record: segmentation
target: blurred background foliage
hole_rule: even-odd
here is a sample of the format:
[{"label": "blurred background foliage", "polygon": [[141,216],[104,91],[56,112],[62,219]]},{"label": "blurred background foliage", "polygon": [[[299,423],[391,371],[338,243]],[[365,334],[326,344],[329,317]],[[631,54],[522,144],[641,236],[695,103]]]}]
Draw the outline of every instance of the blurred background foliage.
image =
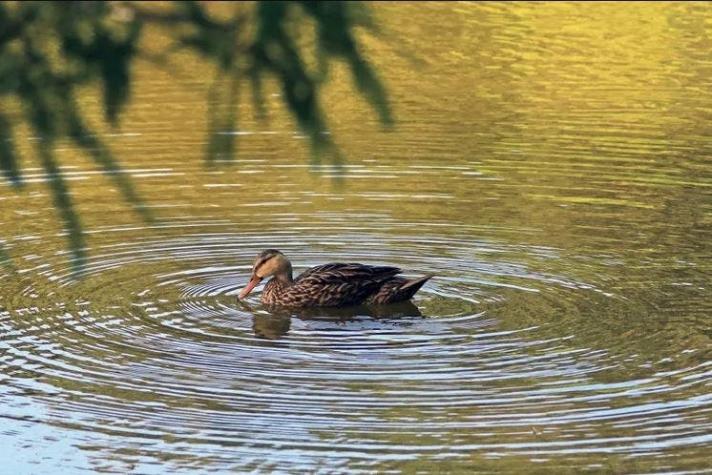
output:
[{"label": "blurred background foliage", "polygon": [[[280,85],[283,102],[310,143],[314,160],[326,155],[337,164],[340,156],[329,135],[320,100],[320,88],[327,79],[331,60],[342,60],[348,65],[357,89],[376,111],[383,126],[393,122],[384,87],[374,70],[360,50],[355,35],[358,27],[378,32],[366,5],[358,2],[298,2],[265,1],[212,5],[208,2],[6,2],[0,3],[0,169],[11,186],[23,187],[22,158],[18,145],[18,127],[25,125],[31,130],[34,152],[48,177],[55,207],[67,233],[76,271],[82,268],[86,258],[82,225],[54,150],[58,140],[69,140],[82,150],[114,181],[121,193],[146,221],[152,216],[101,136],[90,126],[79,105],[79,97],[93,86],[100,85],[105,120],[111,127],[119,124],[121,113],[131,97],[133,63],[140,58],[169,68],[172,56],[187,49],[197,53],[215,65],[215,74],[209,95],[208,130],[206,157],[208,163],[231,158],[235,154],[236,121],[240,87],[245,83],[250,90],[254,109],[263,120],[266,115],[262,84],[270,77]],[[170,37],[170,45],[159,52],[148,50],[141,38],[149,28],[162,28]],[[7,255],[0,243],[0,261],[9,262]],[[313,39],[305,48],[305,33]]]}]

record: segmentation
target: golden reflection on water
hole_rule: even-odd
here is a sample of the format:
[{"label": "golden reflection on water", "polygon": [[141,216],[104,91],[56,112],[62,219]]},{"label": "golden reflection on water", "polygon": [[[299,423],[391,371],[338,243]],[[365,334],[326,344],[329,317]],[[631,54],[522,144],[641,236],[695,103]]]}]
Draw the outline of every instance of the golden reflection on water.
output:
[{"label": "golden reflection on water", "polygon": [[[193,80],[188,82],[144,64],[137,68],[133,103],[109,142],[159,220],[151,229],[130,211],[108,180],[71,146],[58,151],[89,236],[90,264],[86,280],[69,284],[64,241],[39,172],[22,192],[0,188],[2,234],[21,274],[4,276],[0,323],[28,339],[6,347],[51,366],[44,358],[68,359],[80,372],[58,367],[53,374],[21,361],[5,367],[6,380],[40,381],[65,398],[37,397],[53,411],[68,411],[67,419],[35,417],[80,439],[83,420],[113,424],[112,406],[125,412],[129,432],[152,429],[164,443],[154,450],[119,439],[116,452],[100,438],[81,452],[91,459],[114,453],[117,465],[157,457],[177,468],[223,466],[216,447],[240,450],[250,445],[239,437],[262,439],[266,455],[249,451],[243,467],[284,468],[278,447],[287,444],[273,424],[293,401],[281,398],[285,383],[302,397],[304,426],[291,420],[296,450],[305,470],[318,468],[320,453],[343,469],[524,470],[536,460],[542,471],[595,470],[619,472],[702,468],[709,443],[709,296],[712,175],[709,118],[712,107],[712,11],[707,3],[393,3],[372,5],[385,33],[379,38],[363,35],[364,46],[388,85],[397,122],[393,130],[381,131],[376,115],[355,92],[345,69],[333,69],[324,100],[332,131],[347,160],[339,172],[325,162],[314,171],[305,144],[273,95],[268,123],[256,122],[247,100],[241,106],[235,163],[204,167],[206,94],[212,75],[197,58],[184,56],[176,66]],[[438,273],[431,292],[416,302],[427,318],[392,327],[379,319],[333,324],[236,310],[231,292],[247,271],[254,248],[285,246],[298,256],[300,267],[328,260],[376,258]],[[308,419],[342,411],[343,428]],[[162,407],[178,433],[160,435],[166,424],[151,408]],[[245,381],[227,372],[236,362],[253,371]],[[106,415],[86,401],[96,396],[111,399]],[[201,390],[183,395],[174,385],[184,377]],[[191,417],[214,425],[214,431],[190,431]],[[89,93],[83,106],[100,120],[99,106]],[[242,399],[242,384],[269,397]],[[270,386],[253,386],[263,363]],[[247,428],[234,440],[224,435],[237,424]],[[181,453],[180,442],[208,448]],[[234,426],[209,417],[225,413]],[[314,452],[299,452],[302,436]],[[69,356],[80,342],[82,361]],[[417,360],[433,374],[407,366]],[[32,338],[49,340],[35,348]]]}]

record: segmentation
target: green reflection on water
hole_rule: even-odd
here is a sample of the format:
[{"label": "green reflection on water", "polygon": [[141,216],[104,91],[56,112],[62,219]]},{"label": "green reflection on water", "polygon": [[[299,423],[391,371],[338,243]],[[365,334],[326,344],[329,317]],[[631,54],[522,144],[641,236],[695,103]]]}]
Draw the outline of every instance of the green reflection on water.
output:
[{"label": "green reflection on water", "polygon": [[[249,110],[242,110],[239,159],[231,166],[203,169],[207,78],[185,87],[165,72],[143,66],[136,71],[139,83],[122,129],[127,135],[107,138],[162,224],[194,224],[194,228],[146,228],[124,211],[119,190],[97,191],[106,183],[71,147],[58,151],[63,163],[77,167],[72,196],[86,217],[87,243],[95,259],[131,242],[182,238],[191,232],[248,234],[256,247],[279,247],[281,235],[296,249],[312,249],[319,258],[351,259],[381,249],[395,260],[427,250],[438,253],[428,263],[442,263],[437,280],[441,292],[470,299],[432,297],[416,302],[433,327],[409,327],[447,333],[455,353],[459,337],[477,339],[487,332],[519,332],[503,341],[517,357],[543,361],[554,352],[564,354],[533,376],[506,358],[495,374],[512,374],[515,381],[443,381],[443,405],[414,406],[394,400],[396,392],[432,390],[429,381],[323,381],[324,385],[389,403],[369,413],[343,417],[349,425],[328,430],[303,429],[337,452],[357,443],[381,443],[375,455],[406,454],[402,460],[373,461],[359,453],[343,462],[342,467],[405,471],[460,471],[625,472],[704,468],[709,444],[709,405],[710,307],[712,179],[709,115],[712,105],[709,51],[712,11],[703,3],[487,4],[380,4],[374,9],[385,29],[421,60],[419,67],[388,43],[363,39],[391,92],[397,128],[376,134],[378,117],[354,95],[345,68],[334,68],[326,96],[333,135],[348,158],[345,181],[335,182],[328,167],[312,173],[303,141],[293,135],[290,119],[273,109],[267,126],[258,125]],[[131,312],[137,286],[152,287],[151,276],[176,272],[194,263],[172,259],[145,260],[96,273],[80,284],[60,289],[42,277],[44,262],[61,275],[63,242],[40,184],[32,183],[19,193],[2,188],[0,220],[8,230],[6,247],[22,259],[23,276],[5,276],[2,303],[9,310],[89,298],[97,314],[110,307],[118,315]],[[511,388],[562,391],[555,410],[611,410],[671,404],[669,418],[640,416],[626,427],[627,417],[522,425],[500,423],[508,411],[485,401],[448,408],[448,391],[489,391],[495,396]],[[137,393],[91,380],[73,381],[27,370],[20,375],[39,378],[59,390],[110,395],[125,403],[160,402],[168,409],[225,410],[209,399]],[[256,315],[246,330],[265,337],[254,348],[298,351],[304,343],[293,335],[311,322]],[[176,446],[200,443],[190,434],[166,439],[165,462],[179,468],[195,463],[221,464],[220,456],[179,455]],[[493,327],[436,326],[442,316],[482,312]],[[483,344],[455,361],[464,369],[477,369],[495,349]],[[121,442],[116,447],[87,448],[139,460],[149,452]],[[208,251],[194,261],[231,266],[250,265],[226,254],[215,256]],[[12,314],[12,326],[26,329],[49,317]],[[490,416],[493,427],[462,430],[445,424],[468,422]],[[151,352],[127,351],[122,365],[151,362]],[[559,362],[583,373],[562,381],[552,372]],[[394,429],[375,434],[369,430],[374,419],[396,424]],[[177,290],[162,286],[162,297],[169,302],[181,299]],[[201,342],[193,333],[174,331],[173,340]],[[253,407],[257,418],[271,407],[267,396]],[[203,63],[186,55],[182,67],[198,71]],[[39,297],[21,296],[33,276]],[[408,348],[409,339],[393,339],[390,348]],[[102,111],[87,98],[86,108],[98,117]],[[229,327],[220,343],[242,333]],[[265,84],[265,96],[278,93],[275,84]],[[421,424],[421,435],[405,429],[408,424]],[[256,467],[280,467],[280,460],[270,460]],[[583,393],[601,397],[592,401],[574,399]],[[676,423],[683,424],[674,435],[665,430]],[[630,394],[614,384],[631,383]],[[338,399],[323,408],[340,410]],[[150,336],[154,326],[138,329]],[[151,321],[147,310],[138,321]]]}]

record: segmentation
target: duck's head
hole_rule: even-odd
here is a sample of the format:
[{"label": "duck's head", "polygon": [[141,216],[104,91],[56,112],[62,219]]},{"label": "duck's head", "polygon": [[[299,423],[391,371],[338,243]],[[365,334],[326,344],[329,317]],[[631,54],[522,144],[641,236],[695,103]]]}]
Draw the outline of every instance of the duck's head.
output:
[{"label": "duck's head", "polygon": [[260,253],[256,258],[253,266],[251,278],[248,284],[240,293],[238,298],[243,299],[265,278],[273,276],[291,281],[292,267],[290,262],[279,250],[269,249]]}]

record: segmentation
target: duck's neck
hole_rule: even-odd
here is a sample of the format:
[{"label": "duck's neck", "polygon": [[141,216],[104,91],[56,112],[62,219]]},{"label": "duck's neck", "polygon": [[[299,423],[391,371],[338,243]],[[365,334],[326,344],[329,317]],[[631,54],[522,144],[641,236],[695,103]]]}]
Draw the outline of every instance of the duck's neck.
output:
[{"label": "duck's neck", "polygon": [[278,280],[282,284],[287,286],[291,286],[294,282],[293,278],[292,267],[290,263],[284,271],[274,275],[274,279]]},{"label": "duck's neck", "polygon": [[283,273],[275,274],[266,285],[262,294],[261,301],[266,304],[276,304],[280,302],[280,297],[285,290],[294,285],[294,280],[293,282],[291,267],[289,267],[287,271]]}]

